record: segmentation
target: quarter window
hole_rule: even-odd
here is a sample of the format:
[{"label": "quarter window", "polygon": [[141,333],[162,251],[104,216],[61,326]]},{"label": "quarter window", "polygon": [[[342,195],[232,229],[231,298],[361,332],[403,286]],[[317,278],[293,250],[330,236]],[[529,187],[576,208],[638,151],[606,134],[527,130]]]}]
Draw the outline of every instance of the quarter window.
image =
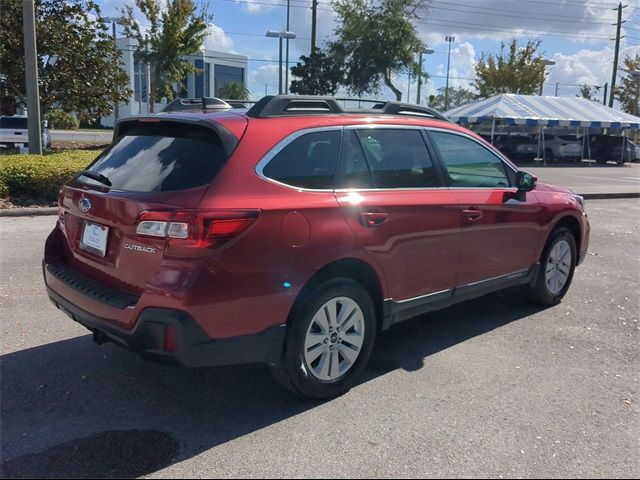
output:
[{"label": "quarter window", "polygon": [[439,186],[438,177],[420,130],[414,129],[396,129],[375,128],[358,130],[358,136],[373,176],[373,180],[376,188],[426,188]]},{"label": "quarter window", "polygon": [[263,169],[263,174],[269,178],[285,184],[301,188],[314,189],[332,189],[336,170],[341,138],[341,132],[338,130],[315,132],[305,134],[288,144],[275,156],[269,162]]},{"label": "quarter window", "polygon": [[439,151],[446,168],[448,174],[450,186],[455,187],[476,187],[499,188],[509,187],[510,183],[505,166],[502,160],[488,149],[471,139],[460,135],[437,131],[429,131],[430,135]]}]

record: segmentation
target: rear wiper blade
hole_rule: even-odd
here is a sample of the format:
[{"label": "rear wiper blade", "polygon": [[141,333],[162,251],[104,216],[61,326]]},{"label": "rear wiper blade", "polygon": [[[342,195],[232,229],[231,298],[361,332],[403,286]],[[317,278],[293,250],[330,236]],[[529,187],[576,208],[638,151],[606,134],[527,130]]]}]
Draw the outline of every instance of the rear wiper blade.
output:
[{"label": "rear wiper blade", "polygon": [[111,187],[112,185],[111,181],[105,176],[99,173],[94,172],[89,170],[83,170],[78,174],[89,178],[90,178],[99,182],[107,186]]}]

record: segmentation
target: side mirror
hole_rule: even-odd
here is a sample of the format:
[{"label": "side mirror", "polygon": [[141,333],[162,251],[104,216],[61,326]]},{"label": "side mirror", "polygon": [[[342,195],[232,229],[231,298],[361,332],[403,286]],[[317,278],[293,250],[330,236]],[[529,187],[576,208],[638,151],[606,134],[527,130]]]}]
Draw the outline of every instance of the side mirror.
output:
[{"label": "side mirror", "polygon": [[527,192],[533,190],[536,184],[537,178],[533,175],[527,172],[522,171],[518,171],[516,179],[516,186],[519,192]]}]

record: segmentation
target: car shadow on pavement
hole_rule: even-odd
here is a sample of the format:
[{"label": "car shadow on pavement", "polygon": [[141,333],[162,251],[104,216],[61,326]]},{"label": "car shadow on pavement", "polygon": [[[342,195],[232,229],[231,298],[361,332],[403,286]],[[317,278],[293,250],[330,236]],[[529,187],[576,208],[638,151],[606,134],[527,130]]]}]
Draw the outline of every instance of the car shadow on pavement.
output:
[{"label": "car shadow on pavement", "polygon": [[[246,366],[191,370],[145,362],[134,355],[110,344],[98,348],[87,335],[0,356],[0,478],[114,478],[142,476],[193,457],[216,446],[259,430],[313,408],[323,403],[296,398],[273,382],[265,366]],[[519,292],[512,290],[497,293],[404,322],[379,335],[369,366],[364,375],[362,384],[397,369],[412,371],[422,368],[430,355],[533,314],[542,309],[523,300]]]}]

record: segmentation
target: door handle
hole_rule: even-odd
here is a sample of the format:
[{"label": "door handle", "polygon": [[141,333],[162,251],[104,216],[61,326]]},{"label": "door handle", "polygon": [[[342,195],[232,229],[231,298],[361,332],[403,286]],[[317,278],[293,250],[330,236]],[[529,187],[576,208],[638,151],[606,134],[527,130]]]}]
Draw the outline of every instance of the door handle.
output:
[{"label": "door handle", "polygon": [[388,219],[388,214],[380,212],[363,212],[360,216],[361,222],[364,226],[369,227],[377,226],[387,221]]},{"label": "door handle", "polygon": [[471,209],[463,209],[462,212],[464,216],[468,221],[473,222],[474,222],[482,218],[483,214],[481,210]]}]

